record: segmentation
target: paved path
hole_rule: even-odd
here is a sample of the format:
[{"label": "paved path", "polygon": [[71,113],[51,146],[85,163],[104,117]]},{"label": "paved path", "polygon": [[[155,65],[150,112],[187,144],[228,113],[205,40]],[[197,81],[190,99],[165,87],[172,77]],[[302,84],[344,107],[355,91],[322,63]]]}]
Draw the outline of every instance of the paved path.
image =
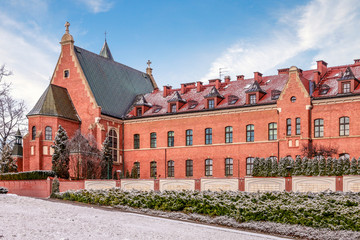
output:
[{"label": "paved path", "polygon": [[84,206],[80,206],[64,203],[54,202],[8,194],[6,195],[0,194],[0,239],[91,239],[117,239],[128,240],[149,239],[158,240],[162,239],[181,240],[205,240],[244,239],[249,240],[282,239],[276,237],[224,228],[161,218],[117,211],[112,211]]}]

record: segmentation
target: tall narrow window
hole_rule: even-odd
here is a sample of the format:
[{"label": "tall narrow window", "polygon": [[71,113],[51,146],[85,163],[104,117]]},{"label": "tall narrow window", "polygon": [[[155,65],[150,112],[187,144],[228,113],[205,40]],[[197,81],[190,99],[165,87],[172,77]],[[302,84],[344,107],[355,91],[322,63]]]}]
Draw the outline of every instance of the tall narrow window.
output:
[{"label": "tall narrow window", "polygon": [[350,82],[344,82],[346,83],[342,83],[342,93],[350,93],[350,85],[351,87]]},{"label": "tall narrow window", "polygon": [[134,162],[134,167],[136,175],[132,177],[136,178],[140,178],[140,162]]},{"label": "tall narrow window", "polygon": [[339,135],[342,136],[349,136],[349,117],[341,117],[339,120]]},{"label": "tall narrow window", "polygon": [[205,131],[205,144],[212,144],[212,128],[206,128]]},{"label": "tall narrow window", "polygon": [[252,104],[256,104],[256,94],[251,94],[249,97],[249,103]]},{"label": "tall narrow window", "polygon": [[175,161],[172,160],[168,161],[168,177],[174,177],[174,162]]},{"label": "tall narrow window", "polygon": [[45,140],[52,140],[52,128],[49,126],[48,125],[45,129]]},{"label": "tall narrow window", "polygon": [[252,157],[248,157],[246,160],[246,175],[252,175],[253,169],[254,158]]},{"label": "tall narrow window", "polygon": [[152,148],[156,148],[157,146],[157,140],[156,133],[154,132],[150,134],[150,147]]},{"label": "tall narrow window", "polygon": [[35,140],[36,136],[36,128],[34,125],[32,128],[32,140]]},{"label": "tall narrow window", "polygon": [[193,175],[193,160],[186,160],[186,176],[188,177],[192,177]]},{"label": "tall narrow window", "polygon": [[227,126],[225,129],[225,143],[232,143],[233,141],[233,128],[231,126]]},{"label": "tall narrow window", "polygon": [[233,176],[233,159],[231,158],[226,158],[225,161],[225,176]]},{"label": "tall narrow window", "polygon": [[139,149],[140,147],[140,135],[138,134],[134,134],[134,149]]},{"label": "tall narrow window", "polygon": [[268,128],[268,139],[271,140],[277,140],[277,123],[269,123]]},{"label": "tall narrow window", "polygon": [[169,131],[168,134],[168,147],[173,147],[174,145],[174,131]]},{"label": "tall narrow window", "polygon": [[187,131],[186,129],[186,146],[192,146],[193,144],[193,131],[192,129],[188,129]]},{"label": "tall narrow window", "polygon": [[109,132],[110,149],[112,153],[112,159],[115,163],[118,159],[118,141],[117,132],[113,129],[112,128]]},{"label": "tall narrow window", "polygon": [[291,136],[291,119],[289,118],[287,119],[286,120],[286,134],[287,136]]},{"label": "tall narrow window", "polygon": [[296,118],[296,135],[300,135],[301,133],[301,122],[300,118]]},{"label": "tall narrow window", "polygon": [[174,113],[176,112],[176,104],[171,104],[170,107],[171,112]]},{"label": "tall narrow window", "polygon": [[250,124],[246,126],[246,141],[249,142],[254,142],[254,125],[252,124]]},{"label": "tall narrow window", "polygon": [[150,161],[150,177],[156,177],[157,173],[157,165],[156,161],[152,161],[151,163]]},{"label": "tall narrow window", "polygon": [[215,107],[214,103],[214,99],[209,99],[208,102],[208,107],[209,109],[213,109]]},{"label": "tall narrow window", "polygon": [[137,113],[137,116],[142,116],[142,111],[141,107],[140,107],[136,109]]},{"label": "tall narrow window", "polygon": [[323,119],[315,119],[314,124],[314,137],[323,137],[324,135],[324,124]]},{"label": "tall narrow window", "polygon": [[206,159],[205,162],[205,176],[212,176],[213,174],[213,160],[211,159]]},{"label": "tall narrow window", "polygon": [[69,76],[69,70],[65,70],[64,73],[64,78],[68,78]]}]

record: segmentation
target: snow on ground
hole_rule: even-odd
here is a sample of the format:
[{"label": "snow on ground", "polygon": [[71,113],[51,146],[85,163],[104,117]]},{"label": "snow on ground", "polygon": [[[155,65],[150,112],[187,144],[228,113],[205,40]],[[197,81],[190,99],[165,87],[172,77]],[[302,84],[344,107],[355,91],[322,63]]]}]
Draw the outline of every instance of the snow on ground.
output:
[{"label": "snow on ground", "polygon": [[153,239],[181,239],[188,240],[194,239],[199,240],[240,239],[253,240],[276,239],[285,239],[276,237],[224,228],[186,222],[142,215],[117,211],[110,211],[103,209],[75,205],[19,196],[11,194],[0,194],[0,239],[107,239],[120,239],[124,240]]}]

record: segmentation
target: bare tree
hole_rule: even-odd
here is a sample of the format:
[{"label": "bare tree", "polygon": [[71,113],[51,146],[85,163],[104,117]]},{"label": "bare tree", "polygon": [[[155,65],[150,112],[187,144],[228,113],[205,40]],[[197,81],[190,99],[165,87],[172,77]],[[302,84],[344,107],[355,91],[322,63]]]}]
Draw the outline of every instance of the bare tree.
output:
[{"label": "bare tree", "polygon": [[10,93],[11,88],[11,84],[3,81],[3,77],[12,75],[11,71],[6,70],[5,65],[0,66],[0,150],[1,152],[5,145],[11,143],[16,130],[23,124],[25,119],[24,116],[25,110],[25,106],[24,101],[18,101],[13,98]]},{"label": "bare tree", "polygon": [[97,147],[97,143],[94,137],[90,135],[85,136],[81,134],[80,130],[77,130],[74,135],[72,139],[71,138],[68,145],[70,152],[70,165],[74,175],[76,179],[84,178],[89,179],[100,178],[100,162],[101,154]]},{"label": "bare tree", "polygon": [[303,145],[301,150],[303,155],[309,157],[307,158],[312,158],[318,156],[322,156],[326,158],[328,157],[332,157],[332,155],[337,154],[338,150],[338,148],[336,147],[328,146],[313,144],[311,145]]}]

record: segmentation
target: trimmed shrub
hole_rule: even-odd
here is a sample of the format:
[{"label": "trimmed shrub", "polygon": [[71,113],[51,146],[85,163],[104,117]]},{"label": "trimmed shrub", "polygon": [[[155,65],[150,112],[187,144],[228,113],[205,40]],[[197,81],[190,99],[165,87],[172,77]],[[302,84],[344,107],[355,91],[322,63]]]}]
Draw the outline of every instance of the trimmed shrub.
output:
[{"label": "trimmed shrub", "polygon": [[4,194],[8,193],[8,189],[4,187],[0,187],[0,194]]},{"label": "trimmed shrub", "polygon": [[36,170],[38,171],[33,171],[14,173],[8,173],[0,174],[0,180],[37,180],[46,179],[49,177],[55,177],[55,173],[54,171]]}]

